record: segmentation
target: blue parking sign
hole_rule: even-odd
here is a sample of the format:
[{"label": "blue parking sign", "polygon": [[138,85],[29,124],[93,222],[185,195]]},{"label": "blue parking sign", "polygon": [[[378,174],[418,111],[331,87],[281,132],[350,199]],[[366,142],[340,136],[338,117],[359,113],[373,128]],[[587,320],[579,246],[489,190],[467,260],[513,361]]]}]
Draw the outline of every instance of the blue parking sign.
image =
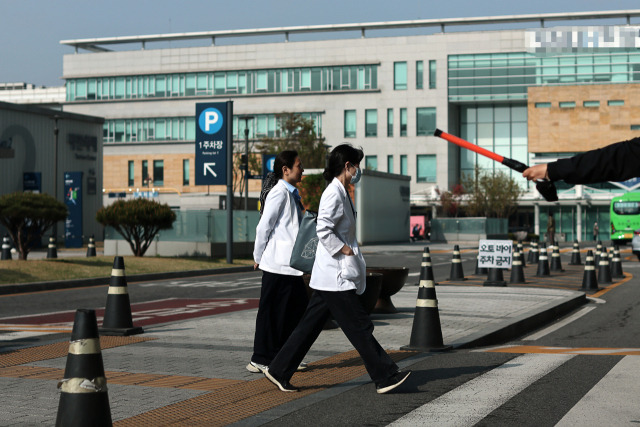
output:
[{"label": "blue parking sign", "polygon": [[229,125],[232,115],[227,112],[231,110],[228,102],[222,103],[196,103],[196,112],[195,173],[195,185],[227,185],[227,150],[232,148],[232,138]]}]

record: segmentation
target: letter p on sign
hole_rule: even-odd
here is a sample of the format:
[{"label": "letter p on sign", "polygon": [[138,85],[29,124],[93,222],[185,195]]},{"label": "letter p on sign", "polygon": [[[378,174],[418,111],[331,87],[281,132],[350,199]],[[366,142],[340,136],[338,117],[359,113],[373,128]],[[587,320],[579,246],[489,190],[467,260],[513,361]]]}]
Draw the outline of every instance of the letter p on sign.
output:
[{"label": "letter p on sign", "polygon": [[210,135],[217,133],[222,128],[223,122],[222,115],[218,109],[214,108],[206,108],[200,115],[198,119],[198,123],[201,130],[203,132]]}]

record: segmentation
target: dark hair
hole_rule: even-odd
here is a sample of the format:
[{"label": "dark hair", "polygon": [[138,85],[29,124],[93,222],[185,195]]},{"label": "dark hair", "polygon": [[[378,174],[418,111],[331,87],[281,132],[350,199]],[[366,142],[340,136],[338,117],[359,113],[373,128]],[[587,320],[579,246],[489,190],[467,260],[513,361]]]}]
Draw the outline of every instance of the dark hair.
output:
[{"label": "dark hair", "polygon": [[355,165],[360,163],[364,156],[363,151],[354,147],[350,144],[345,143],[336,147],[331,151],[327,168],[323,171],[323,176],[327,181],[331,181],[341,173],[345,166],[346,161]]},{"label": "dark hair", "polygon": [[283,175],[283,167],[285,166],[292,170],[295,163],[296,158],[299,157],[297,151],[293,150],[286,150],[279,153],[275,158],[273,170],[275,174],[278,179],[282,179]]}]

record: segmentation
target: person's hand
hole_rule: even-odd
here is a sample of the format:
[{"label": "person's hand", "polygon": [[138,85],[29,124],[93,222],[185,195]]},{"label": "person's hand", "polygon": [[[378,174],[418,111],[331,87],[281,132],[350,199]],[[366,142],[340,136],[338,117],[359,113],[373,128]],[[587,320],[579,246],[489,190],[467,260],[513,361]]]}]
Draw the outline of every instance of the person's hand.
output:
[{"label": "person's hand", "polygon": [[257,270],[259,266],[259,265],[258,263],[254,263],[254,270]]},{"label": "person's hand", "polygon": [[347,245],[346,244],[341,248],[340,252],[345,255],[348,256],[353,256],[354,254],[353,250]]},{"label": "person's hand", "polygon": [[530,181],[537,180],[548,179],[547,164],[540,164],[530,167],[523,172],[523,177]]}]

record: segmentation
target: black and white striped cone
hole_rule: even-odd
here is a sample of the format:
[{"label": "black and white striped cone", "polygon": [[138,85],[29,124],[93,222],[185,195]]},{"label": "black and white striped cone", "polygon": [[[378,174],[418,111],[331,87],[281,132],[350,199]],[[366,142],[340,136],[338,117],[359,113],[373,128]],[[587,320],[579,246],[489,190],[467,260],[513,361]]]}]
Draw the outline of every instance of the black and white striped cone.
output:
[{"label": "black and white striped cone", "polygon": [[601,241],[598,241],[596,247],[595,255],[594,260],[596,267],[599,267],[599,263],[602,250],[603,246]]},{"label": "black and white striped cone", "polygon": [[621,260],[620,255],[619,247],[615,244],[613,252],[613,257],[610,265],[611,273],[612,278],[622,278],[624,277]]},{"label": "black and white striped cone", "polygon": [[92,235],[89,239],[89,244],[88,242],[86,257],[94,257],[96,256],[96,252],[94,236]]},{"label": "black and white striped cone", "polygon": [[447,351],[453,347],[443,345],[443,340],[435,287],[434,281],[423,277],[423,270],[421,270],[421,274],[414,318],[409,345],[400,348],[404,350],[425,351]]},{"label": "black and white striped cone", "polygon": [[550,276],[550,272],[546,244],[541,242],[540,247],[538,261],[538,267],[536,275],[538,277]]},{"label": "black and white striped cone", "polygon": [[487,275],[488,273],[488,269],[485,267],[479,267],[479,256],[477,256],[476,259],[475,271],[474,274],[477,275]]},{"label": "black and white striped cone", "polygon": [[451,265],[450,274],[449,280],[465,280],[461,260],[459,246],[455,244],[453,251],[452,261]]},{"label": "black and white striped cone", "polygon": [[520,253],[521,257],[521,264],[523,268],[527,266],[526,265],[524,253],[524,249],[522,241],[518,241],[517,246],[517,251]]},{"label": "black and white striped cone", "polygon": [[503,272],[502,268],[488,268],[488,276],[487,281],[483,282],[483,286],[508,286],[503,276]]},{"label": "black and white striped cone", "polygon": [[612,280],[610,268],[609,263],[609,259],[608,254],[606,249],[603,246],[598,267],[598,284],[609,284],[613,282]]},{"label": "black and white striped cone", "polygon": [[432,265],[430,254],[430,251],[428,247],[424,247],[422,258],[420,274],[420,280],[429,280],[433,281],[434,285],[439,285],[435,281]]},{"label": "black and white striped cone", "polygon": [[524,257],[522,253],[518,251],[514,253],[512,264],[511,274],[510,281],[511,284],[519,284],[526,283],[524,273],[524,266],[522,261]]},{"label": "black and white striped cone", "polygon": [[114,261],[103,322],[100,332],[103,335],[114,335],[125,336],[143,333],[143,328],[133,326],[129,295],[125,274],[123,257],[116,255]]},{"label": "black and white striped cone", "polygon": [[553,245],[550,266],[550,271],[558,272],[559,271],[563,271],[561,261],[559,250],[559,246],[556,241]]},{"label": "black and white striped cone", "polygon": [[598,283],[595,269],[594,256],[592,251],[588,250],[586,257],[582,286],[581,290],[588,291],[594,291],[598,290]]},{"label": "black and white striped cone", "polygon": [[580,251],[579,244],[576,240],[573,245],[571,261],[570,260],[569,265],[582,265]]},{"label": "black and white striped cone", "polygon": [[80,309],[76,312],[63,379],[57,384],[61,392],[56,421],[56,426],[111,426],[112,424],[106,381],[99,339],[95,310]]},{"label": "black and white striped cone", "polygon": [[1,259],[2,260],[10,260],[12,259],[11,248],[10,240],[8,234],[3,238],[2,246]]},{"label": "black and white striped cone", "polygon": [[532,241],[530,246],[528,262],[531,265],[538,264],[539,260],[539,247],[537,242],[533,241]]},{"label": "black and white striped cone", "polygon": [[49,242],[48,247],[46,259],[53,259],[57,258],[57,253],[56,240],[53,236],[49,238]]}]

